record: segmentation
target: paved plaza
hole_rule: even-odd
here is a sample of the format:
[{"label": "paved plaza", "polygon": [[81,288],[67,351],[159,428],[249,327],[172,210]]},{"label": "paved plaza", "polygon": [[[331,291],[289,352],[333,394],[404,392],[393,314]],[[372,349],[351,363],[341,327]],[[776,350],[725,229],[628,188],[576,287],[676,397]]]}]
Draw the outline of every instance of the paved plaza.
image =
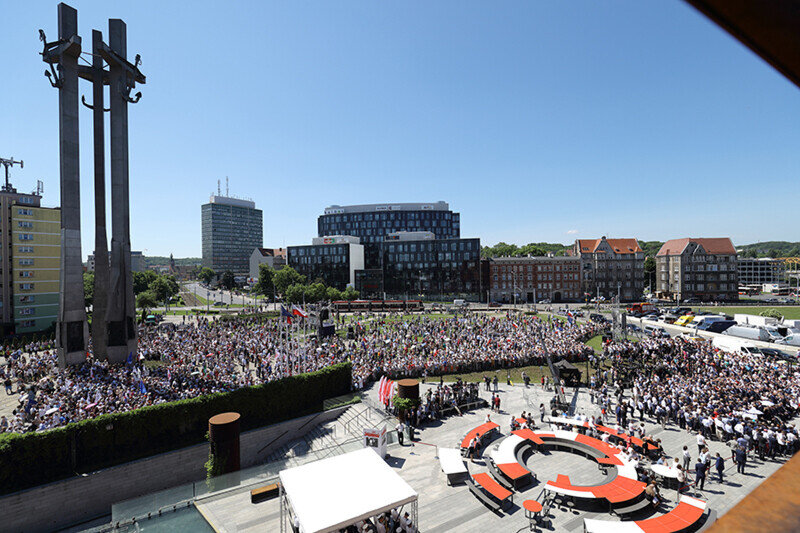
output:
[{"label": "paved plaza", "polygon": [[[419,529],[425,533],[507,531],[528,530],[529,523],[521,506],[524,500],[538,498],[546,481],[555,479],[558,474],[566,474],[577,485],[590,485],[602,482],[604,476],[593,461],[568,452],[555,451],[533,454],[527,465],[539,478],[524,491],[514,493],[514,505],[497,515],[481,503],[463,483],[448,487],[437,456],[437,446],[457,448],[467,431],[485,422],[487,413],[499,424],[501,434],[493,443],[510,434],[509,417],[533,409],[537,423],[539,403],[547,405],[552,395],[538,387],[500,386],[502,412],[498,415],[487,408],[448,418],[419,430],[414,445],[390,446],[388,462],[419,494]],[[720,485],[714,472],[706,482],[704,491],[690,489],[689,494],[708,501],[709,507],[720,517],[780,467],[785,460],[761,460],[749,455],[746,474],[737,474],[728,446],[718,441],[709,441],[709,449],[713,456],[717,451],[726,459],[725,482]],[[279,504],[277,499],[258,504],[251,504],[249,492],[245,491],[198,502],[197,507],[216,530],[228,532],[263,531],[279,531]],[[660,439],[667,454],[671,456],[680,455],[684,445],[688,445],[694,462],[697,456],[696,435],[669,425],[664,430],[650,418],[644,424],[648,434]],[[538,530],[563,531],[582,531],[584,518],[620,520],[606,513],[588,512],[555,506],[550,509],[549,519]],[[598,407],[591,403],[587,390],[568,394],[577,414],[599,415]],[[660,509],[670,510],[678,501],[676,490],[662,488],[662,494],[667,500]],[[483,458],[468,464],[471,474],[488,471]],[[432,385],[421,385],[421,394]],[[481,395],[486,398],[492,394],[482,390]],[[374,389],[369,392],[376,399],[377,395]],[[484,455],[491,445],[484,448]]]}]

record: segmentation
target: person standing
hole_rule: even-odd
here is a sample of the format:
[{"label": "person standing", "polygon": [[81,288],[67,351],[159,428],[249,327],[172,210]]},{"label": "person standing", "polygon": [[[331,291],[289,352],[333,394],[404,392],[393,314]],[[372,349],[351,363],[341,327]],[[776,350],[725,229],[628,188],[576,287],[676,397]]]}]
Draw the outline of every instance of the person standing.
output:
[{"label": "person standing", "polygon": [[498,392],[498,378],[496,374],[494,375],[493,382],[494,392]]},{"label": "person standing", "polygon": [[703,460],[699,459],[695,466],[695,486],[701,490],[703,490],[706,477],[706,469],[707,465]]},{"label": "person standing", "polygon": [[746,458],[747,457],[746,450],[740,447],[735,451],[735,457],[737,465],[737,473],[745,474]]},{"label": "person standing", "polygon": [[400,421],[396,426],[396,430],[399,444],[403,447],[404,441],[404,435],[403,435],[405,427],[402,421]]},{"label": "person standing", "polygon": [[540,403],[540,409],[539,407],[540,413],[540,422],[542,422],[543,423],[546,409],[543,403]]},{"label": "person standing", "polygon": [[723,474],[725,466],[724,457],[723,459],[718,451],[716,454],[715,465],[719,478],[719,482],[723,484]]},{"label": "person standing", "polygon": [[688,446],[684,446],[683,449],[683,469],[684,471],[688,471],[691,462],[691,458],[690,453],[688,450]]},{"label": "person standing", "polygon": [[703,449],[706,445],[706,441],[702,433],[698,433],[697,438],[698,454],[702,453]]}]

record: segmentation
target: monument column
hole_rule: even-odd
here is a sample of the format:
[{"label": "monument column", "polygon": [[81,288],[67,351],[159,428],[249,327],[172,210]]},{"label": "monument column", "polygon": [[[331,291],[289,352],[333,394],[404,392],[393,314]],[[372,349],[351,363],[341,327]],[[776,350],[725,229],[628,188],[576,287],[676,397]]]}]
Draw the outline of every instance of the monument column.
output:
[{"label": "monument column", "polygon": [[77,10],[61,2],[58,6],[58,27],[59,45],[56,50],[59,73],[56,85],[59,89],[60,194],[61,204],[60,304],[56,331],[58,359],[59,366],[77,364],[85,360],[88,334],[83,287],[83,274],[81,256],[79,154],[78,85],[78,59],[81,49],[81,41],[77,33]]},{"label": "monument column", "polygon": [[135,82],[127,66],[126,25],[121,19],[109,19],[109,47],[117,60],[109,63],[109,77],[111,117],[110,122],[111,148],[111,198],[112,220],[111,261],[108,309],[108,357],[111,362],[123,362],[131,353],[136,360],[136,327],[130,256],[128,150],[128,109],[129,93]]},{"label": "monument column", "polygon": [[94,168],[95,224],[95,269],[93,301],[92,337],[93,353],[95,358],[102,360],[107,359],[107,317],[109,274],[109,265],[106,223],[106,212],[104,117],[104,77],[103,60],[100,54],[103,44],[101,31],[93,30],[92,39],[93,60],[92,65],[93,98]]}]

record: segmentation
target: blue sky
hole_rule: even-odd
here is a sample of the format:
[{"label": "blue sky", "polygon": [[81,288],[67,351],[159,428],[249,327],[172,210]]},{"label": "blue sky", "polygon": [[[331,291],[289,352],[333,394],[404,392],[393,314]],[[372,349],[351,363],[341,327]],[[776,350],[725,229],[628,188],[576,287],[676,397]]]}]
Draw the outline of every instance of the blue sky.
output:
[{"label": "blue sky", "polygon": [[[800,91],[755,55],[682,1],[470,2],[143,2],[77,1],[80,33],[88,45],[93,27],[106,32],[108,17],[127,21],[129,56],[140,52],[147,80],[141,102],[130,107],[131,234],[133,247],[151,255],[200,256],[200,206],[228,175],[231,193],[252,198],[264,212],[265,247],[308,243],[316,233],[316,217],[330,204],[446,200],[461,216],[463,237],[480,237],[483,243],[570,242],[576,237],[633,236],[647,240],[694,236],[731,236],[737,245],[762,240],[797,240],[800,158]],[[44,77],[36,29],[43,28],[51,39],[56,37],[56,2],[8,2],[3,5],[5,24],[0,36],[0,62],[4,73],[0,91],[0,156],[25,159],[25,169],[12,171],[14,185],[32,191],[38,178],[45,182],[45,205],[58,205],[58,140],[57,95]],[[93,245],[91,114],[81,111],[84,253]],[[89,83],[82,82],[81,92],[90,97]]]}]

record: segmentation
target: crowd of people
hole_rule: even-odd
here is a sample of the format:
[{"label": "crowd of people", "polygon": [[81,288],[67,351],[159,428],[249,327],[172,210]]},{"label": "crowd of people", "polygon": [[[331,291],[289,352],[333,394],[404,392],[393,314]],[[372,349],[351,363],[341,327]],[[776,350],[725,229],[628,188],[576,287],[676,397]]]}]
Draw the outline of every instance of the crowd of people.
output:
[{"label": "crowd of people", "polygon": [[[604,413],[612,411],[621,427],[632,424],[631,419],[648,420],[665,426],[671,424],[696,434],[698,463],[694,465],[696,479],[702,484],[711,468],[724,464],[724,458],[710,458],[706,439],[717,439],[726,443],[731,450],[730,458],[741,473],[745,469],[748,454],[757,454],[761,459],[793,454],[800,450],[800,439],[797,428],[789,422],[797,415],[800,404],[800,374],[793,365],[757,354],[728,352],[716,349],[709,343],[676,338],[647,338],[639,342],[619,342],[606,345],[600,358],[611,365],[611,369],[592,382],[592,396]],[[686,480],[692,467],[692,452],[686,448],[680,466]],[[610,383],[618,385],[611,394]]]},{"label": "crowd of people", "polygon": [[471,316],[448,318],[436,318],[424,316],[381,315],[361,318],[356,339],[346,339],[336,336],[318,340],[299,325],[289,326],[279,319],[251,318],[212,321],[199,317],[169,329],[149,327],[140,332],[137,356],[119,365],[95,359],[90,352],[85,363],[59,370],[53,342],[33,344],[17,350],[6,350],[0,373],[7,394],[16,395],[18,404],[10,416],[0,416],[0,432],[42,431],[107,413],[129,411],[146,406],[254,385],[351,360],[354,388],[360,389],[384,374],[391,376],[430,376],[453,372],[476,371],[545,363],[545,353],[575,361],[585,359],[592,350],[582,343],[598,331],[596,324],[546,322],[527,315]]}]

